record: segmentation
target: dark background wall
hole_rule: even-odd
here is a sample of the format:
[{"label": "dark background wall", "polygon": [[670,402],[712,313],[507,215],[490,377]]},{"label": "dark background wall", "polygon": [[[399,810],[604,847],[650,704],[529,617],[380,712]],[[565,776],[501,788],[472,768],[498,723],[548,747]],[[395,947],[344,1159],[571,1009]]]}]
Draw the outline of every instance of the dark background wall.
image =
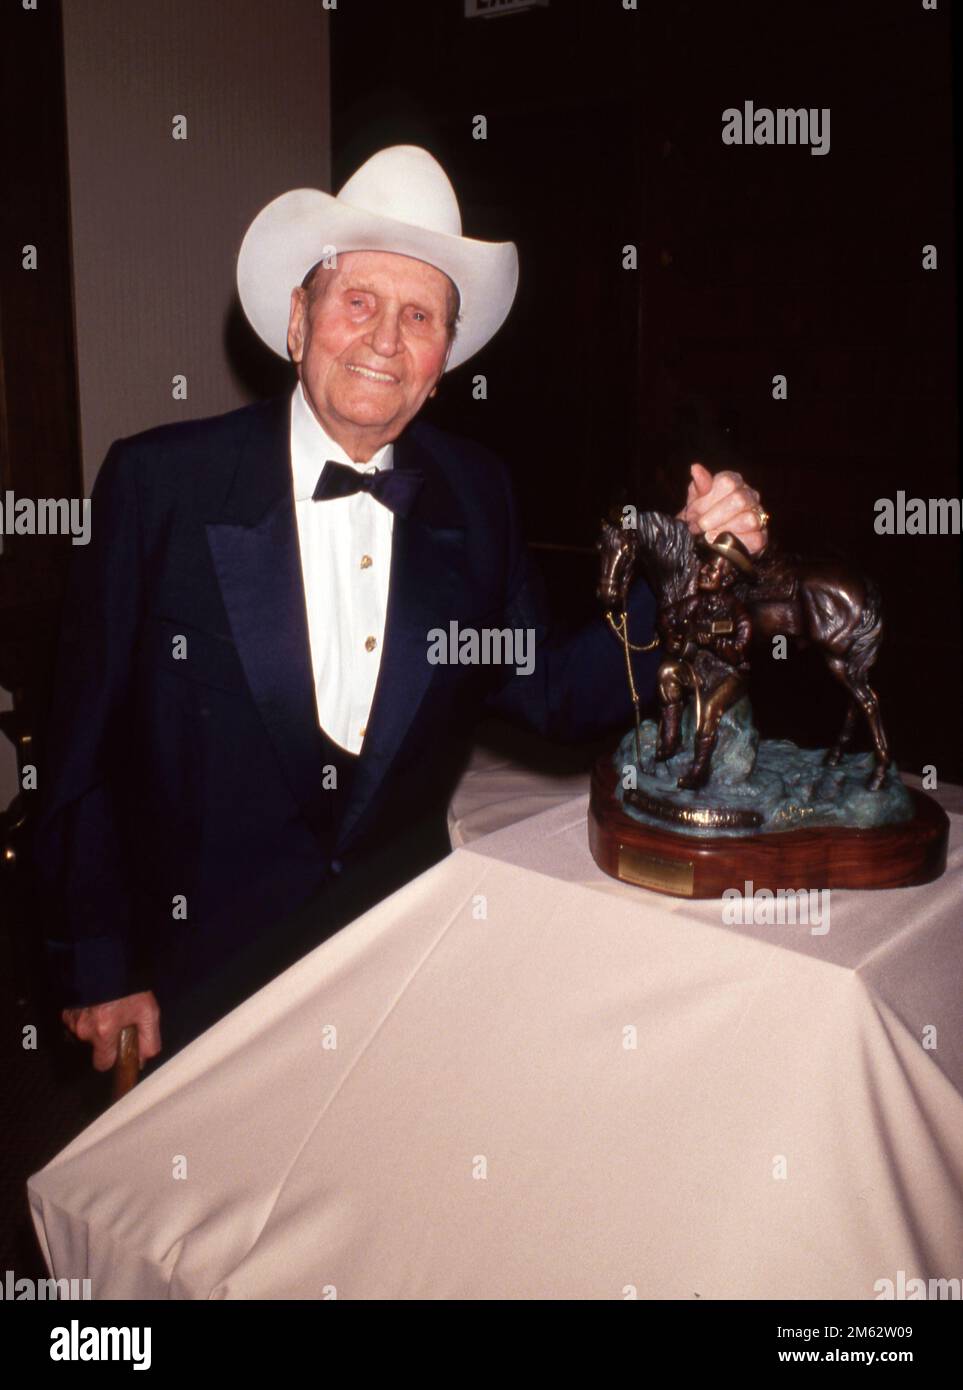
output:
[{"label": "dark background wall", "polygon": [[[873,503],[902,489],[909,495],[959,498],[952,84],[949,4],[932,13],[910,3],[676,5],[662,7],[660,43],[646,52],[642,86],[647,95],[645,197],[651,253],[643,286],[640,414],[644,454],[667,478],[692,452],[733,459],[764,493],[778,533],[798,545],[849,554],[881,581],[888,617],[887,636],[876,677],[898,756],[907,768],[933,762],[944,777],[960,777],[960,537],[878,536]],[[719,138],[719,112],[750,97],[757,105],[831,108],[831,150],[822,157],[792,148],[725,147]],[[820,680],[814,655],[796,656],[784,667],[760,668],[764,688],[789,701],[802,735],[816,739],[841,714],[841,692]],[[770,380],[777,371],[788,376],[788,400],[773,401]],[[938,248],[938,271],[922,270],[922,246]],[[671,264],[660,267],[656,252],[670,251]]]},{"label": "dark background wall", "polygon": [[[467,233],[519,242],[521,292],[507,327],[481,355],[447,379],[432,409],[439,424],[483,439],[511,462],[531,541],[574,548],[539,552],[560,610],[590,612],[595,563],[589,554],[601,509],[622,500],[677,509],[692,460],[738,468],[761,490],[779,539],[791,546],[849,555],[880,580],[888,612],[888,633],[876,680],[899,760],[911,770],[933,762],[943,777],[960,777],[960,537],[876,536],[874,501],[897,494],[959,498],[951,6],[931,12],[907,0],[785,0],[689,1],[637,8],[565,0],[498,20],[466,20],[458,2],[420,9],[369,0],[332,15],[332,121],[335,188],[375,149],[387,143],[422,142],[444,161],[460,194]],[[811,652],[757,670],[764,725],[819,743],[832,736],[844,699]],[[721,142],[721,111],[750,99],[759,107],[829,107],[831,145],[826,156],[791,147],[728,147]],[[938,246],[938,270],[922,270],[922,246]],[[788,376],[788,400],[772,399],[774,374]],[[638,270],[622,269],[622,247],[638,246]],[[488,399],[472,399],[473,376],[487,377]],[[473,118],[487,117],[487,140],[472,139]]]}]

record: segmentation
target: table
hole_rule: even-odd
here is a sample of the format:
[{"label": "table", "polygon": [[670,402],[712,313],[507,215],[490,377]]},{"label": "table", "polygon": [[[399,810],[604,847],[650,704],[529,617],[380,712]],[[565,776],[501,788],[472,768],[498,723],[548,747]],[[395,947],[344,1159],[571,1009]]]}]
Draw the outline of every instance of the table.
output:
[{"label": "table", "polygon": [[[816,935],[806,926],[724,925],[720,903],[669,899],[604,877],[587,851],[585,791],[535,784],[509,767],[474,766],[452,808],[453,854],[305,957],[108,1110],[29,1183],[35,1226],[53,1275],[91,1278],[94,1298],[602,1299],[875,1298],[882,1280],[963,1276],[963,1035],[959,1013],[963,815],[953,813],[948,874],[926,888],[832,894],[829,933]],[[548,808],[480,836],[492,823],[518,816],[521,803]],[[958,788],[939,797],[963,810]]]}]

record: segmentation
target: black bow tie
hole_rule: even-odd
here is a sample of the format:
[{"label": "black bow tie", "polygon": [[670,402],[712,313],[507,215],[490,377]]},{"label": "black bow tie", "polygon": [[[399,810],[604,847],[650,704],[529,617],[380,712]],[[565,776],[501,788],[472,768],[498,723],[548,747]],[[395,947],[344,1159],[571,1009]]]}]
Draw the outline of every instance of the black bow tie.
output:
[{"label": "black bow tie", "polygon": [[408,515],[423,481],[423,474],[415,470],[397,470],[393,468],[370,473],[361,473],[339,462],[327,460],[313,494],[313,500],[318,501],[345,497],[363,490],[398,515],[404,517]]}]

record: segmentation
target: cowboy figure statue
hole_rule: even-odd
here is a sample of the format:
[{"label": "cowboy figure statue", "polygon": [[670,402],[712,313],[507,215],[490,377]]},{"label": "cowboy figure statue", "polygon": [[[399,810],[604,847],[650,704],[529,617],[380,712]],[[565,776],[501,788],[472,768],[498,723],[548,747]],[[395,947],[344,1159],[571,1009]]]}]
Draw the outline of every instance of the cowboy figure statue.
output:
[{"label": "cowboy figure statue", "polygon": [[705,558],[699,568],[696,593],[667,608],[659,619],[668,656],[658,671],[658,690],[662,708],[655,760],[667,761],[679,748],[684,697],[688,689],[695,692],[695,754],[690,770],[677,780],[679,789],[698,789],[707,783],[721,716],[746,693],[749,669],[747,653],[753,627],[747,608],[730,592],[739,572],[752,580],[755,570],[748,551],[731,532],[722,532],[711,542],[704,538],[699,544]]}]

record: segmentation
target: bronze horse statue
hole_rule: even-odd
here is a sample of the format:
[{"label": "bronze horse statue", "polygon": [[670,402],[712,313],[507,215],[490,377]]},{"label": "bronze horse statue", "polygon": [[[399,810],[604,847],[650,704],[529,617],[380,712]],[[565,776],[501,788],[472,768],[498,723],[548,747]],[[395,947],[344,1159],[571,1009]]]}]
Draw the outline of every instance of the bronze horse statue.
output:
[{"label": "bronze horse statue", "polygon": [[[837,766],[852,740],[859,711],[866,720],[875,752],[875,765],[867,785],[872,791],[881,788],[892,760],[881,718],[878,698],[867,677],[879,651],[883,633],[880,594],[874,582],[840,560],[808,560],[782,554],[770,544],[765,559],[757,562],[757,584],[742,579],[734,592],[751,612],[754,642],[767,641],[780,634],[802,646],[812,643],[820,649],[829,669],[850,695],[844,722],[834,745],[826,752],[826,765]],[[687,523],[658,512],[641,512],[635,526],[602,521],[598,595],[610,625],[629,650],[653,650],[659,643],[658,636],[641,647],[630,644],[625,614],[628,591],[640,563],[661,612],[694,591],[699,561]]]}]

